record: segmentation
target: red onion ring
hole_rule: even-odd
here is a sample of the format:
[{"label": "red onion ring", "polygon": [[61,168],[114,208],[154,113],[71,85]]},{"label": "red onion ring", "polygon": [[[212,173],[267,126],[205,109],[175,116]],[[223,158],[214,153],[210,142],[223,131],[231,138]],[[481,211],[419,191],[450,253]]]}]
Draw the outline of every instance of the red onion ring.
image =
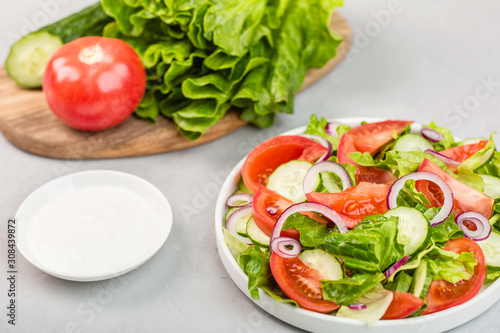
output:
[{"label": "red onion ring", "polygon": [[441,133],[436,130],[429,128],[424,128],[426,127],[422,128],[421,133],[424,138],[432,142],[438,142],[442,140],[443,140],[444,137],[442,133]]},{"label": "red onion ring", "polygon": [[275,216],[277,214],[278,210],[278,208],[273,206],[269,207],[267,207],[266,210],[271,216]]},{"label": "red onion ring", "polygon": [[385,277],[388,278],[392,275],[404,264],[412,257],[409,256],[405,256],[398,261],[392,266],[384,272]]},{"label": "red onion ring", "polygon": [[343,123],[333,121],[328,123],[327,123],[325,127],[325,130],[328,135],[333,137],[337,137],[339,136],[337,130],[337,128]]},{"label": "red onion ring", "polygon": [[317,141],[323,146],[327,148],[327,152],[320,157],[318,159],[316,163],[328,160],[331,156],[333,151],[333,147],[331,143],[329,141],[322,137],[317,135],[307,134],[302,134],[300,136],[313,140]]},{"label": "red onion ring", "polygon": [[280,236],[285,221],[293,214],[299,212],[316,212],[321,214],[336,224],[340,232],[344,233],[348,231],[347,227],[341,218],[334,210],[323,204],[311,202],[304,202],[295,204],[287,208],[279,217],[272,231],[270,242],[270,250],[276,252],[279,256],[282,251],[287,255],[292,255],[296,253],[300,253],[300,242],[296,243],[292,250],[284,248],[277,250],[274,245],[275,245],[274,240]]},{"label": "red onion ring", "polygon": [[365,309],[367,308],[366,304],[360,303],[354,303],[349,305],[349,308],[353,310],[360,310]]},{"label": "red onion ring", "polygon": [[253,210],[252,206],[244,206],[234,211],[227,219],[225,227],[227,231],[228,231],[235,236],[235,237],[249,245],[252,245],[252,242],[247,238],[242,236],[237,233],[235,228],[237,221],[244,217],[245,215],[252,214]]},{"label": "red onion ring", "polygon": [[[284,258],[293,258],[299,255],[301,251],[301,247],[300,242],[292,238],[286,237],[275,237],[270,244],[272,247],[274,252],[280,256]],[[290,248],[287,247],[292,247]]]},{"label": "red onion ring", "polygon": [[387,206],[390,209],[397,207],[397,198],[400,191],[404,186],[407,180],[412,179],[416,181],[421,180],[427,180],[432,182],[439,186],[439,187],[443,193],[444,199],[443,205],[438,213],[430,222],[431,226],[438,225],[448,218],[452,211],[454,202],[453,199],[453,194],[448,184],[439,176],[433,173],[425,171],[416,172],[408,174],[402,177],[393,183],[390,189],[386,200]]},{"label": "red onion ring", "polygon": [[322,172],[332,172],[336,174],[342,182],[343,191],[347,188],[352,186],[352,182],[348,172],[343,166],[338,163],[331,161],[324,161],[315,164],[308,170],[304,178],[303,185],[303,190],[305,194],[313,192],[314,190],[312,187],[312,181],[316,175]]},{"label": "red onion ring", "polygon": [[233,208],[236,207],[244,207],[252,204],[253,196],[252,194],[246,193],[239,193],[231,196],[227,199],[226,204],[228,206]]},{"label": "red onion ring", "polygon": [[[491,225],[486,217],[478,212],[470,211],[459,214],[455,219],[457,225],[461,228],[464,233],[465,237],[469,238],[476,241],[480,241],[484,240],[488,238],[491,232]],[[476,226],[476,231],[471,230],[464,225],[464,221],[468,221],[472,223]]]},{"label": "red onion ring", "polygon": [[444,155],[438,152],[431,149],[427,149],[423,152],[431,154],[444,162],[448,165],[455,166],[459,166],[460,164],[461,163]]}]

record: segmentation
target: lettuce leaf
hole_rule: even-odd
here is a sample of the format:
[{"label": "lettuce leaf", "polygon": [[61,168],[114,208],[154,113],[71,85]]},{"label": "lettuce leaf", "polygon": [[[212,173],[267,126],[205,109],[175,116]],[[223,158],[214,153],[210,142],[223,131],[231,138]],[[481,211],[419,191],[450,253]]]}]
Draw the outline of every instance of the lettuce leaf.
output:
[{"label": "lettuce leaf", "polygon": [[397,229],[398,217],[373,216],[374,221],[364,221],[356,226],[356,228],[346,233],[333,232],[325,239],[325,243],[321,246],[327,251],[343,260],[346,268],[358,273],[373,273],[382,272],[394,263],[403,257],[403,246],[396,241],[397,235]]},{"label": "lettuce leaf", "polygon": [[294,94],[301,88],[308,69],[323,67],[335,54],[342,39],[329,30],[330,18],[335,8],[342,5],[342,0],[174,0],[102,0],[102,6],[105,12],[115,20],[104,28],[104,36],[123,39],[133,47],[141,57],[148,73],[147,92],[135,115],[152,122],[160,115],[172,119],[177,125],[181,134],[192,141],[198,139],[231,109],[239,110],[241,118],[260,127],[272,126],[277,113],[293,113]]},{"label": "lettuce leaf", "polygon": [[428,255],[431,256],[437,252],[437,257],[433,260],[429,260],[429,265],[432,275],[433,280],[445,280],[451,283],[455,283],[461,280],[468,280],[474,273],[474,268],[477,262],[472,252],[463,252],[459,254],[455,252],[443,250],[443,249],[436,248]]},{"label": "lettuce leaf", "polygon": [[309,123],[306,129],[305,133],[319,136],[324,138],[330,142],[332,146],[334,153],[338,148],[339,142],[341,137],[343,133],[347,132],[351,127],[347,125],[342,124],[337,127],[337,136],[331,136],[327,134],[326,129],[328,122],[324,117],[318,119],[316,115],[312,114],[310,118]]},{"label": "lettuce leaf", "polygon": [[257,300],[260,299],[258,288],[270,288],[271,274],[269,263],[269,253],[262,250],[259,246],[254,245],[248,247],[245,251],[241,253],[237,260],[244,273],[248,276],[248,289],[252,298]]},{"label": "lettuce leaf", "polygon": [[322,281],[322,290],[324,299],[333,301],[340,305],[350,305],[377,285],[385,278],[384,274],[380,273],[376,274],[356,274],[351,277],[347,277],[337,280]]}]

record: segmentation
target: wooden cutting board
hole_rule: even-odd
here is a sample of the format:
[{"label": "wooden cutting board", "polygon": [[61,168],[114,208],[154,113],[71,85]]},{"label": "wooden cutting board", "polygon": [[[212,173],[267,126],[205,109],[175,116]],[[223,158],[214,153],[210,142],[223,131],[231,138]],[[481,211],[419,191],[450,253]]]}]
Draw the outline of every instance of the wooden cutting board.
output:
[{"label": "wooden cutting board", "polygon": [[[247,124],[238,117],[238,112],[230,111],[215,125],[199,139],[195,141],[189,141],[179,134],[176,124],[160,115],[154,125],[134,116],[130,117],[123,123],[113,128],[104,131],[94,132],[85,132],[74,129],[62,123],[49,109],[42,91],[21,89],[8,77],[3,67],[0,71],[0,130],[9,141],[20,149],[39,155],[56,158],[67,159],[93,159],[148,155],[184,149],[210,142],[238,129]],[[338,13],[334,13],[330,27],[335,33],[342,36],[344,40],[337,52],[337,56],[322,68],[309,71],[304,82],[302,89],[307,88],[330,71],[345,58],[349,50],[352,38],[352,33],[348,24]]]}]

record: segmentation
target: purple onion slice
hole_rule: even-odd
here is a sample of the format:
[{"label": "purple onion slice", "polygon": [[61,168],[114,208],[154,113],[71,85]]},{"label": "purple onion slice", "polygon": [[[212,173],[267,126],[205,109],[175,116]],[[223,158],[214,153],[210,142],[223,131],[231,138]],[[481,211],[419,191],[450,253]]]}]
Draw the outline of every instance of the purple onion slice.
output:
[{"label": "purple onion slice", "polygon": [[438,158],[444,162],[449,165],[455,166],[459,166],[461,163],[440,153],[431,149],[426,149],[425,152],[433,155]]},{"label": "purple onion slice", "polygon": [[268,212],[271,216],[275,216],[278,212],[278,208],[273,206],[271,206],[266,208],[267,214]]},{"label": "purple onion slice", "polygon": [[[455,219],[457,225],[461,228],[464,233],[465,237],[469,238],[476,241],[480,241],[484,240],[488,238],[492,230],[491,225],[489,221],[485,216],[478,212],[471,211],[467,212],[464,212],[458,215]],[[466,221],[474,225],[476,230],[469,229],[465,223]]]},{"label": "purple onion slice", "polygon": [[228,231],[237,238],[242,241],[249,245],[253,245],[249,238],[244,237],[238,234],[236,230],[236,223],[246,215],[252,214],[253,210],[252,206],[246,206],[238,209],[233,212],[227,219],[225,227],[227,231]]},{"label": "purple onion slice", "polygon": [[287,237],[275,237],[270,244],[270,245],[275,253],[284,258],[293,258],[299,256],[301,251],[301,247],[300,242],[294,239]]},{"label": "purple onion slice", "polygon": [[365,309],[367,308],[366,304],[362,303],[354,303],[349,305],[349,308],[353,310],[360,310]]},{"label": "purple onion slice", "polygon": [[388,278],[392,275],[404,264],[412,257],[409,256],[404,256],[403,258],[398,261],[392,266],[384,272],[385,277]]},{"label": "purple onion slice", "polygon": [[305,194],[310,193],[314,191],[312,183],[313,179],[321,172],[332,172],[336,174],[342,182],[343,191],[347,188],[352,186],[352,182],[348,172],[343,166],[338,163],[331,161],[324,161],[315,164],[308,170],[304,178],[303,185],[303,190]]},{"label": "purple onion slice", "polygon": [[443,140],[444,137],[442,133],[441,133],[436,130],[429,128],[424,128],[426,127],[422,128],[421,133],[424,138],[432,142],[438,142],[442,140]]},{"label": "purple onion slice", "polygon": [[316,212],[321,214],[336,224],[340,232],[344,233],[348,231],[347,227],[339,215],[334,210],[323,204],[311,202],[305,202],[301,203],[295,204],[286,209],[279,217],[272,231],[270,242],[270,250],[275,252],[279,255],[283,254],[288,257],[291,256],[298,256],[300,253],[300,242],[294,243],[293,249],[289,249],[284,247],[278,249],[274,247],[278,244],[274,240],[277,238],[285,238],[294,241],[292,238],[284,237],[280,236],[285,221],[293,214],[299,212]]},{"label": "purple onion slice", "polygon": [[337,130],[337,129],[342,123],[334,121],[327,123],[325,127],[325,130],[328,135],[333,137],[337,137],[339,136]]},{"label": "purple onion slice", "polygon": [[412,179],[416,181],[421,180],[427,180],[433,182],[440,188],[443,193],[444,199],[443,205],[438,213],[434,218],[429,221],[432,226],[437,225],[443,222],[448,218],[452,211],[454,202],[453,199],[453,194],[448,184],[439,176],[433,173],[425,171],[416,172],[408,174],[402,177],[393,183],[389,191],[387,198],[387,208],[392,209],[397,207],[397,198],[400,191],[404,186],[407,180]]},{"label": "purple onion slice", "polygon": [[239,193],[231,196],[227,199],[226,204],[228,206],[233,208],[236,207],[242,207],[247,206],[252,204],[253,196],[252,194],[246,193]]}]

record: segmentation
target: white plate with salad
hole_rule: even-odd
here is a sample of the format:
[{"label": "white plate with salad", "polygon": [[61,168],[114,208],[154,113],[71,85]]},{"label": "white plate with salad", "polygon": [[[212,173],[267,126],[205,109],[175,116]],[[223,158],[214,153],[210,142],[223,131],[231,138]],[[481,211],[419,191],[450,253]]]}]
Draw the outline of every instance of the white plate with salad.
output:
[{"label": "white plate with salad", "polygon": [[296,327],[315,332],[347,331],[352,332],[440,332],[459,326],[484,312],[500,298],[500,233],[495,224],[500,217],[500,180],[499,176],[500,154],[496,151],[492,137],[457,140],[449,130],[432,123],[424,126],[410,121],[386,120],[371,118],[345,118],[328,121],[312,115],[309,124],[263,142],[235,166],[223,185],[216,204],[215,222],[216,240],[221,259],[230,276],[243,293],[270,314]]}]

